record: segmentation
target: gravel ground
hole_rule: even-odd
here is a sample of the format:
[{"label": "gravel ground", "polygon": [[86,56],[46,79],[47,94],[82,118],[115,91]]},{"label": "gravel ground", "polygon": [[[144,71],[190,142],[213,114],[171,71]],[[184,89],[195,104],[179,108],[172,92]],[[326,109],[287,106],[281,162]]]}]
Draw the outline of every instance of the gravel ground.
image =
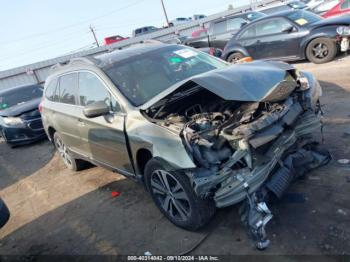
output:
[{"label": "gravel ground", "polygon": [[[266,251],[260,252],[255,250],[239,220],[236,206],[219,210],[210,224],[197,232],[189,232],[176,227],[166,220],[158,210],[142,186],[122,176],[94,166],[78,173],[70,172],[65,168],[49,142],[45,141],[33,145],[12,149],[0,141],[0,195],[7,203],[12,215],[8,224],[0,230],[0,254],[32,255],[53,254],[144,254],[147,250],[154,254],[180,254],[189,250],[207,236],[206,239],[190,254],[211,254],[215,255],[238,254],[283,254],[287,255],[304,254],[350,254],[350,230],[349,226],[350,212],[350,165],[339,165],[337,159],[350,158],[350,56],[327,64],[319,65],[308,63],[296,63],[296,67],[312,72],[320,81],[324,91],[322,100],[325,116],[325,145],[331,152],[333,159],[329,165],[313,171],[304,178],[293,184],[284,198],[271,206],[274,218],[267,228],[272,243]],[[121,192],[120,196],[112,198],[111,191]]]}]

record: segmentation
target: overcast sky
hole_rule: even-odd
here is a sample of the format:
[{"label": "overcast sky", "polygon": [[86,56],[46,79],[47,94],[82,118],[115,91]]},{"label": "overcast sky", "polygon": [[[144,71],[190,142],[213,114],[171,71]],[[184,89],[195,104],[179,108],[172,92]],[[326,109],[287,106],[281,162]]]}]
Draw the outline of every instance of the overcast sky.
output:
[{"label": "overcast sky", "polygon": [[[79,51],[92,45],[94,41],[89,28],[90,23],[95,28],[99,42],[102,43],[104,37],[119,34],[125,36],[129,36],[134,28],[147,25],[162,26],[165,21],[160,0],[75,0],[0,0],[0,71],[67,54],[73,51]],[[243,5],[248,0],[164,0],[168,14],[169,20],[179,17],[189,17],[195,14],[204,14],[208,15],[225,10],[230,3],[236,6]]]}]

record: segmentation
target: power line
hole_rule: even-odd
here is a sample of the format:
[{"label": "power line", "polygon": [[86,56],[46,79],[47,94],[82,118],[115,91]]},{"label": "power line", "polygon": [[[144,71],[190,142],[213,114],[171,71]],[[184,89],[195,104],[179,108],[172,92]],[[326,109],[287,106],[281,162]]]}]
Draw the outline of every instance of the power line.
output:
[{"label": "power line", "polygon": [[1,45],[4,44],[16,42],[21,41],[32,38],[58,32],[59,31],[61,31],[84,24],[88,23],[89,22],[97,20],[113,14],[117,12],[119,12],[144,1],[146,0],[139,0],[130,4],[115,10],[109,12],[104,14],[104,15],[97,16],[89,19],[83,20],[79,22],[66,26],[58,28],[48,31],[40,33],[30,35],[16,39],[12,39],[11,41],[1,42],[0,43]]},{"label": "power line", "polygon": [[169,21],[166,10],[164,4],[163,0],[161,0],[161,3],[164,14],[166,21],[168,28],[169,26]]},{"label": "power line", "polygon": [[93,35],[95,42],[98,48],[100,46],[98,41],[93,27],[92,26],[91,24],[89,28],[90,30]]}]

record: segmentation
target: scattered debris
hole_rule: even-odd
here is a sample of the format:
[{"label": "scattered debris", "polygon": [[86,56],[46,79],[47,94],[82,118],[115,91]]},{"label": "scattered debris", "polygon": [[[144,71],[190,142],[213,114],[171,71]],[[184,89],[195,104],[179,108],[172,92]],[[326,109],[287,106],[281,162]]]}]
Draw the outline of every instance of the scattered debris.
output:
[{"label": "scattered debris", "polygon": [[318,176],[308,176],[308,179],[311,180],[319,180],[322,179]]},{"label": "scattered debris", "polygon": [[337,212],[339,214],[346,216],[347,214],[344,210],[340,209],[338,209]]},{"label": "scattered debris", "polygon": [[340,164],[346,165],[350,163],[350,160],[348,159],[339,159],[337,162]]},{"label": "scattered debris", "polygon": [[112,191],[111,194],[112,197],[114,198],[119,196],[120,194],[120,192],[116,191]]}]

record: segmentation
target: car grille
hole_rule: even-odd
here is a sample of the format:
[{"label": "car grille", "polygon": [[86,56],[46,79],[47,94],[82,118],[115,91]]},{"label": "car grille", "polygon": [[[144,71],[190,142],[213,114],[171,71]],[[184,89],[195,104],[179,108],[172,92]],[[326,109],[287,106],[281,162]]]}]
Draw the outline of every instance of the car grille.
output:
[{"label": "car grille", "polygon": [[35,120],[32,121],[28,124],[29,128],[33,129],[31,130],[36,130],[44,128],[43,127],[42,120],[40,119]]}]

